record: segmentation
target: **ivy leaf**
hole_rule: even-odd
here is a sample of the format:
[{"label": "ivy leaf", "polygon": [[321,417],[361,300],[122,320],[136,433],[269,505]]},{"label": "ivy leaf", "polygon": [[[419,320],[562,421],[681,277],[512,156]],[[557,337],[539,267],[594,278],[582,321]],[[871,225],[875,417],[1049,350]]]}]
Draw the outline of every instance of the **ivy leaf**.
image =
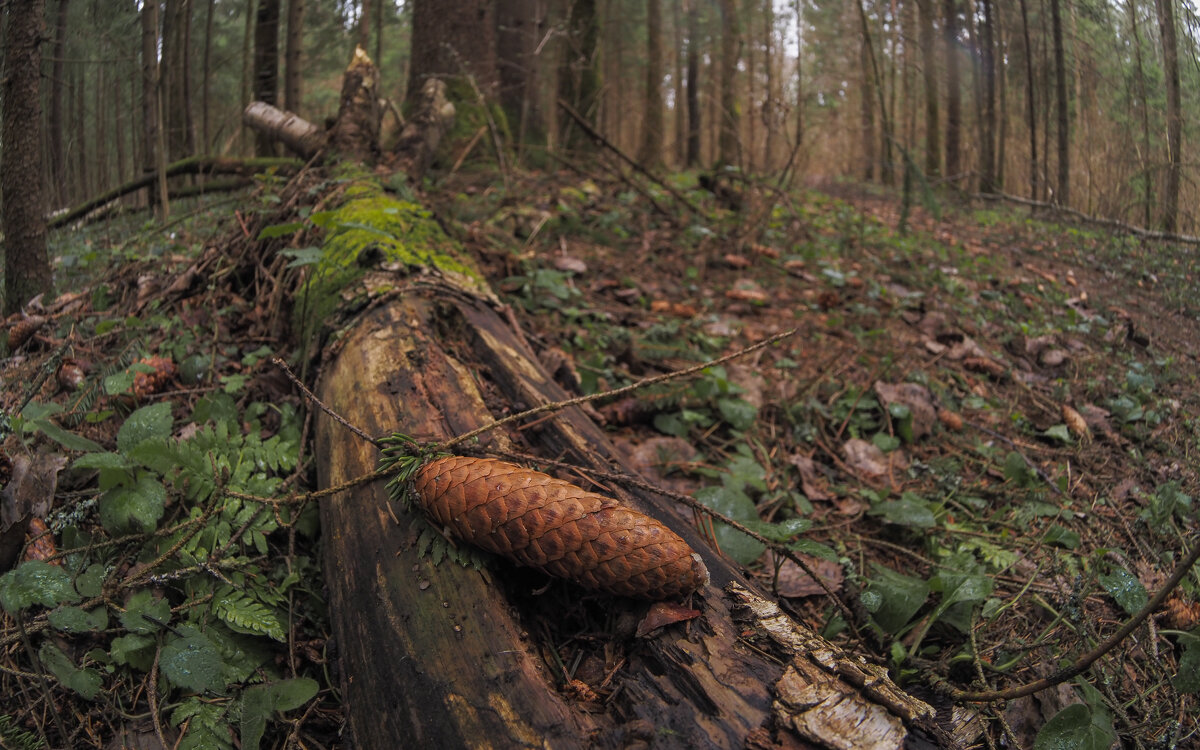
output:
[{"label": "ivy leaf", "polygon": [[882,516],[887,522],[899,525],[921,528],[931,528],[936,526],[936,518],[925,500],[910,492],[904,492],[899,500],[882,502],[873,505],[869,514]]},{"label": "ivy leaf", "polygon": [[1145,588],[1137,578],[1123,567],[1114,566],[1108,574],[1103,574],[1098,577],[1099,582],[1120,606],[1130,615],[1136,614],[1145,606],[1148,600],[1148,595]]},{"label": "ivy leaf", "polygon": [[170,436],[173,423],[171,414],[172,404],[168,402],[162,402],[142,407],[128,416],[118,432],[117,443],[119,451],[126,452],[145,440],[157,438],[164,439]]},{"label": "ivy leaf", "polygon": [[1073,440],[1066,424],[1056,424],[1045,430],[1042,435],[1046,437],[1057,441],[1065,445],[1071,444]]},{"label": "ivy leaf", "polygon": [[156,640],[152,636],[132,633],[127,635],[118,637],[112,640],[109,653],[117,664],[126,664],[138,670],[148,672],[152,667]]},{"label": "ivy leaf", "polygon": [[76,606],[64,606],[55,609],[48,613],[48,620],[51,626],[59,630],[74,633],[80,633],[103,629],[107,627],[108,619],[106,609],[101,607],[88,611]]},{"label": "ivy leaf", "polygon": [[167,600],[154,597],[152,592],[148,589],[143,589],[134,593],[128,601],[125,612],[121,613],[120,618],[122,626],[132,633],[139,634],[152,634],[158,632],[162,627],[170,622],[171,616],[170,604]]},{"label": "ivy leaf", "polygon": [[75,588],[81,596],[88,597],[92,597],[99,596],[102,592],[106,572],[105,565],[98,563],[90,565],[83,573],[78,575],[75,581]]},{"label": "ivy leaf", "polygon": [[159,665],[162,672],[174,685],[193,692],[218,691],[224,687],[224,681],[221,676],[222,660],[220,653],[211,640],[193,626],[181,626],[178,630],[180,635],[171,637],[161,651]]},{"label": "ivy leaf", "polygon": [[54,607],[61,603],[78,601],[80,597],[72,586],[69,576],[61,567],[35,560],[21,563],[18,567],[0,577],[0,604],[9,614],[14,614],[34,604],[40,604],[49,608]]},{"label": "ivy leaf", "polygon": [[1060,546],[1066,549],[1077,549],[1081,541],[1079,534],[1058,524],[1053,524],[1046,532],[1043,539],[1046,543]]},{"label": "ivy leaf", "polygon": [[267,721],[275,711],[288,711],[302,706],[314,697],[319,689],[316,681],[308,678],[295,678],[274,683],[250,687],[244,691],[241,702],[241,747],[245,750],[258,750]]},{"label": "ivy leaf", "polygon": [[97,670],[88,668],[82,669],[76,666],[58,646],[48,640],[40,649],[38,655],[43,665],[65,686],[73,690],[86,699],[92,700],[100,693],[102,685],[102,679],[100,674]]},{"label": "ivy leaf", "polygon": [[[695,494],[696,500],[736,521],[760,521],[753,501],[743,492],[726,487],[706,487],[698,490]],[[747,565],[759,558],[765,549],[763,544],[723,523],[715,523],[714,528],[716,539],[722,551],[740,564]]]},{"label": "ivy leaf", "polygon": [[114,534],[121,534],[133,532],[148,533],[154,530],[163,514],[166,497],[166,490],[161,481],[149,474],[142,474],[134,487],[117,487],[109,490],[101,497],[98,505],[100,521],[106,530]]},{"label": "ivy leaf", "polygon": [[898,634],[908,623],[928,598],[930,587],[926,581],[893,571],[881,565],[871,563],[876,576],[869,580],[868,587],[862,598],[863,603],[877,624],[890,634]]},{"label": "ivy leaf", "polygon": [[1039,731],[1033,743],[1034,750],[1108,750],[1117,739],[1109,721],[1096,714],[1086,703],[1078,703],[1066,707],[1053,716]]},{"label": "ivy leaf", "polygon": [[722,398],[717,401],[717,408],[723,419],[735,430],[742,431],[749,429],[754,423],[757,417],[757,407],[741,398]]}]

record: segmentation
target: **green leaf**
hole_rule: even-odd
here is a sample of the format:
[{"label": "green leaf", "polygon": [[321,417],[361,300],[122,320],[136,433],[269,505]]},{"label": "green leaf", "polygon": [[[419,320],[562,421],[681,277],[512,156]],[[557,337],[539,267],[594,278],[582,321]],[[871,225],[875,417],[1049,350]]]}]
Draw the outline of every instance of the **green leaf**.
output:
[{"label": "green leaf", "polygon": [[91,700],[101,693],[102,679],[100,673],[94,669],[79,669],[60,648],[52,642],[48,641],[39,650],[38,656],[44,666],[65,686],[73,690],[86,699]]},{"label": "green leaf", "polygon": [[1107,720],[1097,715],[1087,704],[1078,703],[1066,707],[1053,716],[1039,731],[1033,743],[1033,750],[1108,750],[1116,740],[1116,736]]},{"label": "green leaf", "polygon": [[837,562],[839,558],[838,553],[827,545],[808,539],[801,538],[789,544],[788,548],[795,552],[805,554],[829,561],[833,562]]},{"label": "green leaf", "polygon": [[185,625],[177,629],[180,635],[171,637],[161,651],[159,665],[162,672],[173,684],[183,689],[195,692],[218,691],[224,687],[224,681],[221,676],[222,664],[221,655],[211,640],[194,627]]},{"label": "green leaf", "polygon": [[120,470],[132,468],[133,464],[123,455],[111,452],[97,452],[84,454],[73,462],[72,468],[99,469],[115,469]]},{"label": "green leaf", "polygon": [[788,542],[811,528],[812,523],[809,519],[793,518],[777,523],[770,523],[759,520],[747,520],[742,522],[746,527],[774,542]]},{"label": "green leaf", "polygon": [[[695,493],[696,500],[736,521],[760,521],[754,502],[743,492],[723,486],[702,488]],[[740,564],[747,565],[758,559],[765,549],[763,544],[723,523],[714,523],[714,529],[717,542],[723,552]]]},{"label": "green leaf", "polygon": [[1004,467],[1004,474],[1007,480],[1011,481],[1023,488],[1033,487],[1037,482],[1037,476],[1030,468],[1021,454],[1015,451],[1011,451],[1006,455]]},{"label": "green leaf", "polygon": [[1079,534],[1058,524],[1053,524],[1046,532],[1043,539],[1046,543],[1060,546],[1066,549],[1077,549],[1081,541]]},{"label": "green leaf", "polygon": [[148,589],[141,589],[133,594],[127,603],[125,612],[121,613],[120,619],[122,626],[132,633],[139,634],[152,634],[157,632],[170,622],[171,618],[170,604],[167,600],[154,597],[152,592]]},{"label": "green leaf", "polygon": [[919,528],[931,528],[936,526],[936,518],[925,500],[910,492],[904,492],[899,500],[882,502],[874,505],[869,512],[873,515],[882,516],[886,521],[894,524]]},{"label": "green leaf", "polygon": [[1123,567],[1113,566],[1108,574],[1103,574],[1098,577],[1099,582],[1113,598],[1128,614],[1133,615],[1140,611],[1148,602],[1148,595],[1146,589],[1136,577]]},{"label": "green leaf", "polygon": [[260,232],[257,238],[258,240],[271,239],[293,234],[304,227],[304,222],[289,222],[285,223],[271,225],[264,227]]},{"label": "green leaf", "polygon": [[901,440],[885,432],[881,432],[875,434],[872,438],[872,443],[884,453],[889,453],[899,448],[901,444]]},{"label": "green leaf", "polygon": [[129,371],[124,371],[105,377],[103,381],[103,385],[106,395],[114,395],[129,392],[132,388],[134,381],[134,373]]},{"label": "green leaf", "polygon": [[307,678],[296,678],[248,688],[243,693],[241,704],[241,747],[245,750],[258,750],[266,723],[275,711],[286,711],[295,709],[305,704],[317,694],[318,686],[317,681]]},{"label": "green leaf", "polygon": [[170,437],[173,422],[171,414],[172,406],[171,402],[160,402],[140,408],[128,416],[118,432],[117,439],[118,449],[123,452],[131,449],[144,440],[156,438],[164,439]]},{"label": "green leaf", "polygon": [[286,269],[318,264],[322,259],[324,254],[322,249],[317,247],[304,247],[306,248],[280,250],[280,255],[293,259],[286,265]]},{"label": "green leaf", "polygon": [[896,402],[888,404],[888,412],[893,421],[896,431],[904,442],[910,444],[914,441],[913,420],[913,415],[910,407],[902,403]]},{"label": "green leaf", "polygon": [[1057,441],[1063,444],[1068,445],[1072,443],[1073,439],[1066,424],[1057,424],[1049,428],[1042,433],[1043,436]]},{"label": "green leaf", "polygon": [[166,497],[166,490],[161,481],[149,474],[142,474],[134,487],[116,487],[106,492],[99,500],[98,506],[100,522],[109,533],[120,534],[135,532],[148,533],[154,530],[163,514]]},{"label": "green leaf", "polygon": [[1171,684],[1182,693],[1195,693],[1200,692],[1200,628],[1179,639],[1184,645],[1184,651],[1178,662],[1178,671]]},{"label": "green leaf", "polygon": [[69,450],[87,453],[100,452],[104,450],[102,446],[84,437],[68,431],[64,429],[49,419],[36,419],[31,422],[45,435]]},{"label": "green leaf", "polygon": [[101,607],[88,611],[76,606],[62,606],[51,611],[48,615],[48,620],[51,626],[59,630],[75,633],[81,633],[96,630],[102,630],[107,627],[108,619],[106,609]]},{"label": "green leaf", "polygon": [[922,606],[928,597],[930,590],[929,584],[922,580],[893,571],[881,565],[871,563],[876,576],[869,579],[867,592],[876,595],[869,600],[865,596],[863,602],[875,621],[888,633],[898,634]]},{"label": "green leaf", "polygon": [[155,637],[134,633],[112,639],[110,647],[110,655],[117,664],[126,664],[141,671],[148,672],[152,668],[156,642]]},{"label": "green leaf", "polygon": [[101,595],[106,574],[106,567],[102,564],[96,563],[91,565],[82,573],[78,575],[75,581],[75,588],[82,597],[93,597]]},{"label": "green leaf", "polygon": [[17,568],[0,576],[0,604],[9,614],[14,614],[34,604],[39,604],[50,608],[62,603],[78,601],[80,597],[71,584],[69,576],[61,567],[35,560],[21,563]]},{"label": "green leaf", "polygon": [[735,430],[743,431],[752,427],[757,417],[758,410],[756,406],[740,398],[722,398],[717,401],[717,409],[723,419]]},{"label": "green leaf", "polygon": [[223,596],[220,591],[214,598],[213,607],[216,614],[236,632],[265,635],[279,642],[286,642],[286,635],[283,625],[273,610],[260,602],[244,594],[227,590]]}]

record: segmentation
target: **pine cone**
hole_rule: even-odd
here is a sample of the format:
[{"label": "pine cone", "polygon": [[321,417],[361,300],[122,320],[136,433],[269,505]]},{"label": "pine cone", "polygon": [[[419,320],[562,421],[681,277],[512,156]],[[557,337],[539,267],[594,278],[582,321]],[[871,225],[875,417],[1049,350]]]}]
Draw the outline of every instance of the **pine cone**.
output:
[{"label": "pine cone", "polygon": [[610,498],[590,492],[564,481],[499,460],[449,457],[428,462],[417,472],[414,483],[421,506],[438,523],[450,529],[460,539],[524,565],[607,593],[647,599],[664,599],[693,591],[708,583],[708,573],[699,556],[681,538],[658,521],[633,510]]}]

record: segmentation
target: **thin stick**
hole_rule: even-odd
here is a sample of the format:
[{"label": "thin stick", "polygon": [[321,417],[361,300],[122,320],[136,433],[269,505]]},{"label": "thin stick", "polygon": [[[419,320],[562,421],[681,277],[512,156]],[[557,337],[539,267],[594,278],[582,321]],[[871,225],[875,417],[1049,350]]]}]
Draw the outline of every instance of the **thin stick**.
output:
[{"label": "thin stick", "polygon": [[1118,645],[1160,607],[1167,597],[1180,583],[1200,557],[1200,535],[1193,539],[1192,549],[1152,599],[1121,628],[1100,644],[1079,658],[1074,664],[1055,674],[1024,685],[1001,690],[974,692],[952,691],[950,696],[956,700],[971,702],[987,702],[1001,700],[1014,700],[1058,685],[1084,672],[1095,662]]},{"label": "thin stick", "polygon": [[357,427],[353,425],[326,405],[301,382],[290,369],[288,365],[280,357],[273,357],[271,361],[284,372],[286,376],[303,394],[307,398],[333,419],[364,440],[378,446],[378,441]]},{"label": "thin stick", "polygon": [[611,390],[551,403],[544,404],[490,423],[440,444],[431,446],[438,451],[447,451],[453,447],[509,423],[550,411],[556,411],[597,400],[619,396],[649,386],[688,376],[746,355],[796,334],[800,328],[794,328],[765,339],[740,350],[717,359],[698,364],[692,367],[642,379],[626,386]]}]

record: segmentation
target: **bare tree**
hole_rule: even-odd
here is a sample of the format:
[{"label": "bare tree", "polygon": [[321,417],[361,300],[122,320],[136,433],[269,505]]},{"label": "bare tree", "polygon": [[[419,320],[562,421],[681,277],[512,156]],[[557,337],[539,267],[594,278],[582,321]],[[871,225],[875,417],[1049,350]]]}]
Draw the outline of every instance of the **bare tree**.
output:
[{"label": "bare tree", "polygon": [[1061,0],[1050,0],[1055,71],[1057,130],[1058,184],[1053,203],[1060,205],[1068,205],[1070,190],[1070,162],[1069,121],[1063,29],[1061,14]]},{"label": "bare tree", "polygon": [[720,81],[721,85],[720,106],[720,127],[718,143],[718,161],[722,166],[739,164],[738,151],[738,139],[739,121],[735,83],[737,69],[739,41],[739,25],[734,0],[720,0],[720,10],[722,25],[720,60]]},{"label": "bare tree", "polygon": [[1167,109],[1166,113],[1167,131],[1168,165],[1163,200],[1162,227],[1165,232],[1175,232],[1178,220],[1178,208],[1181,174],[1182,118],[1181,109],[1180,76],[1175,21],[1174,0],[1156,0],[1162,46]]},{"label": "bare tree", "polygon": [[664,126],[662,84],[662,42],[661,9],[659,0],[646,0],[647,18],[647,51],[644,100],[644,113],[641,145],[638,152],[638,161],[646,167],[661,165],[664,134]]},{"label": "bare tree", "polygon": [[60,0],[57,13],[50,88],[48,125],[49,129],[49,150],[52,191],[51,198],[59,205],[65,205],[68,200],[66,189],[66,166],[64,154],[63,133],[64,128],[63,117],[64,62],[66,51],[66,40],[69,0]]},{"label": "bare tree", "polygon": [[42,168],[42,125],[40,91],[41,43],[43,32],[44,0],[27,0],[8,5],[8,21],[4,39],[5,56],[2,83],[3,120],[0,135],[3,150],[0,159],[0,189],[3,199],[3,224],[5,256],[4,315],[18,311],[30,298],[52,290],[52,277],[47,254],[46,204]]},{"label": "bare tree", "polygon": [[959,72],[958,37],[958,12],[956,0],[944,0],[943,9],[943,30],[945,46],[946,83],[947,91],[947,110],[945,147],[946,151],[945,164],[946,175],[955,180],[961,169],[960,143],[961,133],[961,96]]},{"label": "bare tree", "polygon": [[[278,79],[278,30],[280,14],[279,0],[259,0],[255,22],[254,69],[254,99],[273,105],[277,103]],[[274,141],[263,134],[258,134],[256,151],[259,156],[274,156]]]},{"label": "bare tree", "polygon": [[300,113],[302,97],[302,60],[304,0],[289,0],[287,16],[287,33],[285,53],[284,98],[286,108],[293,113]]},{"label": "bare tree", "polygon": [[1020,6],[1025,59],[1026,87],[1026,115],[1030,141],[1030,200],[1038,200],[1039,169],[1038,158],[1035,95],[1033,65],[1033,51],[1029,29],[1027,5],[1026,0],[1020,0]]},{"label": "bare tree", "polygon": [[699,56],[700,36],[699,13],[696,0],[690,0],[687,9],[687,31],[686,78],[687,135],[686,166],[693,167],[699,165],[701,145],[701,116],[699,102]]}]

